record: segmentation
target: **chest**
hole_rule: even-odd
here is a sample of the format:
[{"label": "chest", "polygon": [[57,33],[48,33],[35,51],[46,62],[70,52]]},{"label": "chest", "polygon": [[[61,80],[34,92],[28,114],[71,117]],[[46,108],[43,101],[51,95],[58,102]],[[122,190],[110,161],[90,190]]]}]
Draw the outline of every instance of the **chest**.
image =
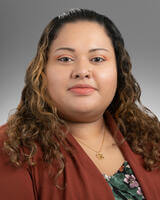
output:
[{"label": "chest", "polygon": [[88,149],[85,147],[83,147],[83,149],[87,155],[91,160],[93,163],[98,169],[101,173],[105,173],[106,175],[111,176],[118,171],[118,170],[122,165],[125,160],[125,159],[122,153],[117,145],[115,145],[105,149],[104,149],[100,152],[103,157],[102,159],[98,159],[96,155],[97,153]]}]

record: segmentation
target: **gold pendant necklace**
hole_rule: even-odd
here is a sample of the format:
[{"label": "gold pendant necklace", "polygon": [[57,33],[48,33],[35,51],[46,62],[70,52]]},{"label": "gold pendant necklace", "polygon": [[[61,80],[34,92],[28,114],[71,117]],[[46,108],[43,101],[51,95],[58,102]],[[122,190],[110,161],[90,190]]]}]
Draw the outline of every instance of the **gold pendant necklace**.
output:
[{"label": "gold pendant necklace", "polygon": [[102,153],[97,153],[96,156],[99,160],[103,159],[104,157]]},{"label": "gold pendant necklace", "polygon": [[95,152],[96,152],[96,155],[95,155],[97,159],[101,160],[104,159],[104,155],[101,153],[100,152],[104,141],[105,132],[105,128],[104,130],[103,139],[101,145],[100,150],[98,151],[93,150],[92,148],[85,144],[81,141],[80,140],[80,139],[75,136],[74,137],[78,138],[76,139],[80,141],[79,142],[83,144],[90,149]]}]

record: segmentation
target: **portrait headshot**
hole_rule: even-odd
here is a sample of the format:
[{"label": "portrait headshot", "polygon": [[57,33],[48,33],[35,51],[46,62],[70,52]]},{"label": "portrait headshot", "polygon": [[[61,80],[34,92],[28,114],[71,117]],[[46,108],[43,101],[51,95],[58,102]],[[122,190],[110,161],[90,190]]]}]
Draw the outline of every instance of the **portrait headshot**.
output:
[{"label": "portrait headshot", "polygon": [[[20,93],[19,101],[12,111],[8,112],[0,127],[0,199],[5,200],[90,200],[160,200],[160,132],[159,107],[154,105],[157,110],[152,109],[151,101],[145,104],[142,98],[143,79],[147,81],[147,66],[138,66],[131,60],[135,49],[128,50],[125,40],[130,36],[122,33],[121,26],[114,21],[107,11],[102,13],[99,9],[80,7],[62,9],[56,16],[53,12],[52,18],[48,20],[38,38],[37,45],[25,69],[24,78],[24,85]],[[158,72],[149,75],[157,94],[159,88]],[[0,94],[7,93],[9,85]],[[154,69],[154,63],[152,67],[151,74]],[[12,100],[11,95],[7,102]],[[137,69],[140,73],[136,74]],[[154,98],[154,94],[150,98]]]}]

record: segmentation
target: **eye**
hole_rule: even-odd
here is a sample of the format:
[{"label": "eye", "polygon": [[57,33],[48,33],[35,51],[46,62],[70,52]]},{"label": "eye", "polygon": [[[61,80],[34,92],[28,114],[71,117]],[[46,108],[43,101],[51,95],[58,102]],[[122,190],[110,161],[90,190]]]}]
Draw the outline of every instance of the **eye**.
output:
[{"label": "eye", "polygon": [[[95,57],[92,59],[91,60],[95,59],[96,61],[97,63],[97,61],[100,62],[106,61],[105,60],[105,59],[101,57]],[[100,60],[101,58],[101,61]]]},{"label": "eye", "polygon": [[67,62],[69,58],[71,61],[72,59],[68,57],[62,57],[57,59],[59,60],[57,61]]},{"label": "eye", "polygon": [[[72,61],[74,60],[70,58],[65,56],[65,57],[58,58],[58,61],[65,62],[65,63],[68,62],[70,61],[68,60]],[[107,59],[105,59],[101,57],[95,57],[92,59],[90,60],[94,60],[95,58],[96,62],[102,62],[106,60]]]}]

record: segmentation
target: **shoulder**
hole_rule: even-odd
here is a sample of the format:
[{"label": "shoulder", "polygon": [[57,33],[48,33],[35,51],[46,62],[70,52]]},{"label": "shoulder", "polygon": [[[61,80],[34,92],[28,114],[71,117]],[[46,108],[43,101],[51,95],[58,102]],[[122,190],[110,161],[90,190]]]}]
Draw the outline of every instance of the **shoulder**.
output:
[{"label": "shoulder", "polygon": [[7,127],[7,123],[0,126],[0,159],[1,161],[4,156],[3,147],[4,142],[7,138],[7,133],[6,135]]},{"label": "shoulder", "polygon": [[[6,135],[7,131],[7,126],[8,128],[7,123],[6,123],[0,126],[0,160],[1,162],[3,158],[4,160],[6,156],[5,155],[4,148],[3,150],[4,143],[7,138],[7,133]],[[2,161],[1,163],[0,161],[0,167],[1,165]]]},{"label": "shoulder", "polygon": [[5,140],[5,135],[7,128],[7,123],[6,123],[0,126],[0,140],[1,142],[4,138]]},{"label": "shoulder", "polygon": [[7,135],[5,134],[7,129],[7,124],[3,124],[5,125],[0,126],[0,178],[0,191],[1,199],[5,200],[12,199],[18,199],[16,200],[25,199],[23,200],[31,199],[31,200],[35,199],[34,196],[32,185],[32,181],[29,173],[27,169],[19,167],[19,168],[12,165],[11,164],[8,157],[3,150],[3,144]]}]

